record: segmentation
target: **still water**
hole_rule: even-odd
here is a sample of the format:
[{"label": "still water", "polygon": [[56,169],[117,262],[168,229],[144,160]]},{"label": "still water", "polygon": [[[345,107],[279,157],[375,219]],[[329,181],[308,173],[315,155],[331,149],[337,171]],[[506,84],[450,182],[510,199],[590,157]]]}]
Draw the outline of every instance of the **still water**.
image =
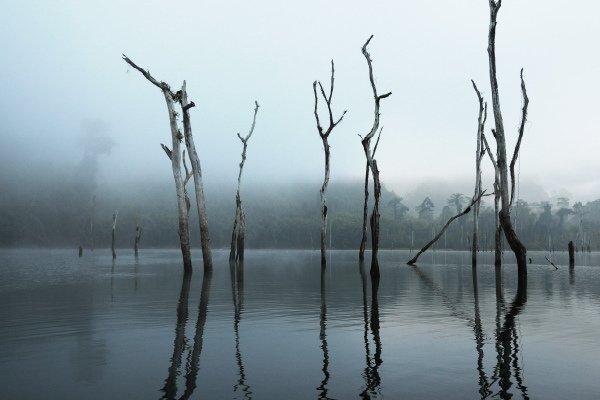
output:
[{"label": "still water", "polygon": [[371,282],[367,266],[361,270],[355,251],[332,252],[326,272],[321,275],[319,253],[308,251],[247,251],[244,267],[229,266],[227,252],[215,252],[215,271],[203,277],[200,253],[194,253],[196,270],[189,280],[183,277],[179,251],[146,249],[137,260],[124,249],[113,264],[108,252],[87,253],[80,259],[73,250],[0,250],[0,397],[8,399],[123,399],[198,398],[208,399],[415,398],[475,399],[479,398],[600,399],[600,253],[579,255],[574,273],[569,271],[565,254],[555,254],[556,270],[546,262],[543,253],[533,253],[526,286],[518,287],[514,265],[507,264],[499,276],[492,265],[492,254],[486,254],[474,277],[467,252],[433,252],[423,255],[417,268],[405,266],[409,251],[382,251],[380,282]]}]

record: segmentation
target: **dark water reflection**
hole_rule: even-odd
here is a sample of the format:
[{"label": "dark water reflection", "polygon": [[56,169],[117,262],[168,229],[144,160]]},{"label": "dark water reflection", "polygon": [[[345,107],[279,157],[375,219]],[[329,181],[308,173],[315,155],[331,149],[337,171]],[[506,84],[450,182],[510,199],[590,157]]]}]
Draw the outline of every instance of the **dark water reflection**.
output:
[{"label": "dark water reflection", "polygon": [[4,398],[233,398],[237,399],[454,398],[597,398],[600,392],[597,335],[600,330],[600,255],[589,255],[585,265],[569,271],[566,263],[557,271],[544,264],[530,266],[527,282],[518,280],[513,265],[497,271],[489,260],[472,270],[468,253],[439,253],[424,256],[419,267],[404,266],[408,252],[381,252],[381,278],[373,280],[352,252],[332,252],[327,270],[321,271],[318,252],[285,252],[249,251],[244,264],[228,263],[227,252],[216,252],[215,273],[204,275],[200,268],[191,275],[183,276],[176,251],[144,251],[136,258],[121,257],[113,263],[108,251],[79,259],[72,251],[18,251],[0,251],[0,371]]}]

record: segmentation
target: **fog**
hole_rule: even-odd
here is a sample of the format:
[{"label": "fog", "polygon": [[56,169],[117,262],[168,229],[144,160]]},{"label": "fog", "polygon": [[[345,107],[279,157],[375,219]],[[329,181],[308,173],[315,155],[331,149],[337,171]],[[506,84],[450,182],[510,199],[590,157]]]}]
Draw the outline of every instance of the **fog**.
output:
[{"label": "fog", "polygon": [[[490,102],[487,63],[488,3],[483,0],[403,2],[307,1],[294,3],[271,1],[170,2],[158,1],[102,2],[50,1],[3,2],[0,18],[0,45],[4,52],[0,66],[2,125],[0,132],[0,174],[4,182],[50,186],[78,173],[88,175],[90,185],[113,189],[150,184],[172,190],[171,168],[159,144],[170,142],[167,112],[161,93],[121,59],[122,52],[176,89],[186,79],[189,96],[196,104],[190,115],[210,199],[210,187],[234,187],[241,149],[236,133],[246,133],[251,123],[254,99],[261,104],[244,174],[244,189],[275,183],[317,182],[322,176],[323,153],[313,117],[312,81],[316,79],[328,83],[331,58],[336,62],[336,85],[333,101],[334,113],[349,112],[331,136],[332,156],[331,181],[345,182],[363,179],[365,161],[358,134],[364,135],[371,127],[373,107],[366,63],[359,49],[371,33],[375,36],[370,46],[378,89],[394,93],[381,104],[383,133],[377,159],[385,187],[414,203],[436,187],[441,197],[454,192],[471,193],[473,185],[474,153],[478,105],[470,83],[473,78]],[[600,34],[596,16],[600,6],[591,0],[564,2],[504,0],[499,16],[497,51],[501,97],[509,146],[516,140],[521,104],[519,70],[523,66],[531,104],[518,168],[520,197],[536,202],[567,194],[575,200],[590,201],[600,197],[600,141],[596,140],[600,117],[595,109],[600,99],[600,56],[593,49]],[[491,187],[491,165],[484,158],[484,187]],[[3,188],[4,195],[15,188],[9,185]]]}]

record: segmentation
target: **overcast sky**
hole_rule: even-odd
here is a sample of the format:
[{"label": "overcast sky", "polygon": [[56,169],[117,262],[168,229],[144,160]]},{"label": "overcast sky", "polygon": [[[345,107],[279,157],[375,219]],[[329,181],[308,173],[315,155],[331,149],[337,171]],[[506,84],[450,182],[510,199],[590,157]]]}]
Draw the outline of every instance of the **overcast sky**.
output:
[{"label": "overcast sky", "polygon": [[[372,123],[373,103],[366,62],[359,49],[371,34],[375,34],[370,48],[379,92],[393,91],[393,95],[381,103],[383,134],[377,156],[383,182],[401,195],[415,190],[425,182],[456,182],[457,191],[472,190],[478,105],[469,79],[475,79],[487,100],[490,96],[486,46],[489,20],[488,0],[356,1],[125,1],[0,1],[0,30],[1,140],[0,157],[19,169],[45,162],[77,164],[83,153],[78,140],[89,121],[103,121],[116,145],[111,154],[102,158],[100,179],[105,182],[155,178],[171,180],[170,166],[158,143],[170,143],[166,106],[161,93],[121,59],[122,52],[176,89],[186,78],[189,96],[198,106],[192,110],[193,129],[207,183],[234,184],[242,146],[235,133],[245,133],[250,126],[254,99],[261,103],[255,133],[249,144],[245,181],[294,179],[312,181],[322,180],[323,154],[313,115],[312,81],[318,79],[328,84],[331,58],[336,62],[336,83],[333,105],[336,116],[347,108],[348,114],[332,135],[332,180],[362,179],[365,161],[357,134],[365,135]],[[600,28],[597,18],[600,7],[597,1],[504,0],[498,19],[497,46],[500,92],[509,147],[514,146],[522,103],[518,73],[523,66],[531,104],[520,161],[521,191],[554,195],[565,192],[582,201],[600,198],[600,112],[600,56],[597,51]],[[485,162],[487,187],[491,179],[489,162]]]}]

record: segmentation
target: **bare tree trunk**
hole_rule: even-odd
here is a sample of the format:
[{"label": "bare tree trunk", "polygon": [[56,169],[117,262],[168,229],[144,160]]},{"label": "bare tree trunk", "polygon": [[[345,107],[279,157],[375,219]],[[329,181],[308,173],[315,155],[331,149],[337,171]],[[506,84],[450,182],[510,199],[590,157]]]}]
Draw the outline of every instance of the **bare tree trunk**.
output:
[{"label": "bare tree trunk", "polygon": [[114,259],[116,258],[115,243],[115,233],[117,220],[118,214],[118,210],[117,212],[113,214],[112,235],[111,247],[112,253],[112,258]]},{"label": "bare tree trunk", "polygon": [[237,135],[243,145],[242,157],[239,166],[238,183],[236,197],[236,211],[232,234],[229,261],[243,261],[244,257],[245,222],[245,215],[243,209],[240,195],[241,181],[242,173],[246,158],[247,143],[253,133],[256,121],[256,116],[260,105],[255,100],[255,105],[253,121],[248,135],[244,138],[238,133]]},{"label": "bare tree trunk", "polygon": [[330,172],[330,147],[328,143],[327,138],[323,138],[323,143],[325,155],[325,174],[323,183],[320,191],[321,213],[322,218],[321,225],[320,237],[321,255],[321,263],[322,267],[326,267],[326,245],[327,215],[328,209],[326,203],[326,192],[328,187]]},{"label": "bare tree trunk", "polygon": [[[476,173],[474,198],[478,196],[482,191],[481,176],[481,160],[485,154],[485,150],[482,137],[487,117],[487,103],[485,103],[474,81],[472,81],[473,87],[477,95],[479,103],[479,109],[478,124],[476,144],[476,161],[475,165]],[[473,216],[473,228],[472,251],[472,267],[476,267],[477,263],[478,241],[478,231],[479,223],[478,223],[480,208],[480,202],[476,202],[474,205]]]},{"label": "bare tree trunk", "polygon": [[499,178],[498,173],[496,173],[495,180],[494,208],[495,212],[494,218],[495,224],[494,249],[495,258],[495,267],[500,268],[502,263],[502,227],[500,223],[499,213],[500,207],[500,197]]},{"label": "bare tree trunk", "polygon": [[[333,114],[331,106],[332,97],[334,86],[334,79],[335,69],[333,59],[331,62],[331,75],[329,95],[327,95],[320,81],[313,81],[314,105],[314,114],[319,135],[323,143],[325,158],[325,165],[324,180],[320,192],[321,214],[322,219],[321,224],[320,240],[321,254],[321,265],[324,269],[326,265],[326,240],[327,218],[326,193],[328,187],[330,172],[330,147],[328,143],[328,138],[332,131],[342,120],[347,111],[344,111],[339,119],[334,122]],[[329,125],[325,130],[321,125],[318,110],[318,102],[317,85],[319,86],[320,92],[326,103],[328,114],[328,121]]]},{"label": "bare tree trunk", "polygon": [[374,205],[371,216],[372,261],[370,273],[372,277],[379,277],[378,253],[379,243],[379,202],[381,194],[381,187],[379,179],[379,172],[375,158],[375,154],[379,141],[381,130],[379,131],[379,135],[373,151],[371,151],[371,140],[377,132],[379,128],[380,112],[380,101],[390,96],[391,92],[382,95],[378,95],[373,75],[372,60],[367,50],[367,47],[373,37],[372,34],[362,47],[362,52],[367,62],[369,70],[369,78],[373,92],[375,105],[374,112],[374,121],[371,129],[362,140],[362,144],[369,168],[373,175],[374,185]]},{"label": "bare tree trunk", "polygon": [[[489,41],[488,45],[489,65],[489,69],[493,108],[495,121],[495,129],[494,134],[497,146],[497,168],[499,169],[501,206],[499,213],[499,220],[509,245],[516,257],[519,275],[525,276],[527,271],[526,250],[516,233],[513,227],[510,213],[511,203],[510,199],[514,195],[509,193],[507,155],[504,128],[500,105],[496,68],[495,49],[495,38],[497,19],[497,14],[501,5],[501,0],[489,0],[490,12]],[[520,137],[513,158],[516,159],[518,153],[520,142]]]},{"label": "bare tree trunk", "polygon": [[482,133],[481,137],[486,151],[493,165],[495,174],[494,181],[494,211],[495,233],[494,238],[495,260],[495,267],[500,269],[502,261],[502,229],[499,218],[500,200],[500,191],[501,193],[500,185],[499,170],[495,159],[492,153],[484,133]]},{"label": "bare tree trunk", "polygon": [[167,106],[170,125],[172,142],[172,150],[163,144],[161,145],[171,162],[177,198],[178,218],[178,230],[183,261],[184,270],[188,273],[192,271],[189,229],[188,214],[188,209],[184,192],[184,185],[181,170],[181,155],[180,144],[183,137],[177,125],[177,114],[174,107],[175,97],[181,97],[171,91],[170,86],[164,82],[159,82],[147,71],[138,66],[132,61],[127,56],[123,55],[123,59],[132,67],[139,71],[145,78],[160,89],[164,96]]},{"label": "bare tree trunk", "polygon": [[208,229],[208,225],[206,213],[206,207],[202,180],[200,160],[197,154],[192,133],[189,111],[189,109],[195,106],[194,102],[188,102],[185,79],[184,81],[179,99],[182,110],[185,144],[188,151],[188,155],[190,160],[192,172],[194,179],[194,185],[199,223],[202,253],[203,257],[203,262],[205,271],[212,270],[212,260],[210,238]]},{"label": "bare tree trunk", "polygon": [[136,257],[138,256],[139,244],[141,238],[142,232],[142,228],[137,223],[135,233],[134,250],[134,254]]},{"label": "bare tree trunk", "polygon": [[441,237],[452,222],[458,218],[469,213],[474,205],[479,202],[483,195],[484,195],[485,191],[481,191],[477,196],[473,198],[471,202],[463,211],[449,219],[447,222],[433,239],[424,246],[412,259],[407,262],[408,265],[415,265],[419,256],[429,249]]},{"label": "bare tree trunk", "polygon": [[364,260],[364,254],[366,246],[367,238],[367,227],[368,205],[368,201],[369,193],[368,189],[369,185],[369,173],[370,169],[367,161],[366,166],[365,178],[364,193],[364,199],[363,216],[362,237],[359,252],[359,260],[362,261]]},{"label": "bare tree trunk", "polygon": [[381,186],[377,161],[373,158],[372,165],[372,172],[374,184],[374,205],[370,219],[372,246],[372,257],[371,270],[370,272],[372,276],[379,277],[378,252],[379,246],[380,218],[379,207],[381,195]]}]

